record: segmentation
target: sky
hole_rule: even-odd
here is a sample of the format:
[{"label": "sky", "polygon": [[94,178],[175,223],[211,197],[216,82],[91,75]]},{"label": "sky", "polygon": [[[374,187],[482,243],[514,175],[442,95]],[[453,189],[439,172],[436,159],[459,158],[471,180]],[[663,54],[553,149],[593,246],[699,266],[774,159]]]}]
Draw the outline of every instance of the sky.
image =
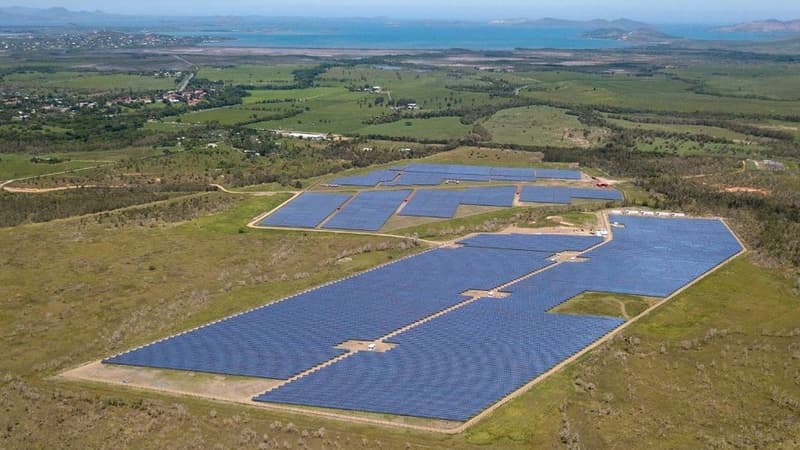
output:
[{"label": "sky", "polygon": [[774,18],[781,19],[800,19],[800,0],[673,0],[665,1],[651,0],[604,0],[600,1],[574,0],[543,1],[539,0],[258,0],[168,0],[111,1],[107,0],[0,0],[0,6],[52,7],[59,6],[74,10],[99,10],[112,13],[158,15],[247,15],[329,17],[385,17],[419,19],[464,19],[479,20],[523,17],[530,18],[555,17],[568,19],[615,18],[623,17],[657,23],[702,23],[707,24],[726,23]]}]

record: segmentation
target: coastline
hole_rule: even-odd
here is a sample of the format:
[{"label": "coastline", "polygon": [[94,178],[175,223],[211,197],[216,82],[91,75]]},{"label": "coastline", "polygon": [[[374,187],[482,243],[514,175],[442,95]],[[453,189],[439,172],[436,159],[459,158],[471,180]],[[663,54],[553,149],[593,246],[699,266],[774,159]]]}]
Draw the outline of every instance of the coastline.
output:
[{"label": "coastline", "polygon": [[159,54],[170,54],[216,56],[288,56],[333,57],[392,56],[434,54],[448,51],[448,49],[386,49],[364,48],[316,48],[294,47],[216,46],[185,46],[179,47],[156,49],[144,49],[142,53]]}]

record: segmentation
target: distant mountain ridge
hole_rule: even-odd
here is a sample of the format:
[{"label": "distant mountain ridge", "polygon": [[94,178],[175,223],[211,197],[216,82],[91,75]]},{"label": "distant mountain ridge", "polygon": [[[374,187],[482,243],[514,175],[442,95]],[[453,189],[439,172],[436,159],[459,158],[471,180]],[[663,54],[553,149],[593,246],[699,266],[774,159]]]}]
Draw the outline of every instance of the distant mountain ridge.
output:
[{"label": "distant mountain ridge", "polygon": [[652,28],[641,28],[629,31],[618,28],[600,28],[583,34],[583,37],[591,39],[613,40],[617,41],[644,44],[665,43],[669,43],[678,39],[678,38]]},{"label": "distant mountain ridge", "polygon": [[504,25],[525,26],[547,28],[571,28],[594,29],[621,29],[627,31],[633,31],[637,29],[654,28],[646,23],[624,18],[612,20],[601,19],[585,20],[585,21],[551,18],[531,19],[520,18],[516,19],[498,19],[488,22],[494,25]]},{"label": "distant mountain ridge", "polygon": [[61,7],[56,7],[44,9],[16,6],[0,7],[0,25],[7,26],[52,26],[75,25],[89,25],[101,23],[105,25],[134,25],[143,21],[141,17],[111,14],[100,11],[74,11]]},{"label": "distant mountain ridge", "polygon": [[741,32],[756,33],[800,33],[800,19],[788,21],[782,21],[774,19],[748,22],[732,25],[719,27],[712,29],[715,31],[733,33]]}]

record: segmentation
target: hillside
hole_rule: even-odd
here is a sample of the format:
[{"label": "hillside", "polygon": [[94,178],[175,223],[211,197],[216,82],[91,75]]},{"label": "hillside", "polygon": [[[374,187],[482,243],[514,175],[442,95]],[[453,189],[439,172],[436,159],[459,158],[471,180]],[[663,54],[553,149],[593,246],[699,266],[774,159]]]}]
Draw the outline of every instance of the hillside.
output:
[{"label": "hillside", "polygon": [[636,43],[668,43],[677,39],[676,37],[667,34],[651,28],[642,28],[631,31],[627,31],[619,28],[601,28],[583,34],[583,37],[591,39],[611,40]]},{"label": "hillside", "polygon": [[643,28],[652,28],[649,24],[628,19],[622,18],[614,20],[597,19],[584,21],[568,20],[553,18],[532,19],[518,18],[516,19],[502,19],[492,20],[489,24],[498,25],[503,25],[524,26],[546,28],[572,28],[595,29],[607,29],[612,28],[627,31],[631,31]]},{"label": "hillside", "polygon": [[12,6],[8,7],[0,7],[0,25],[9,26],[35,26],[92,25],[101,23],[107,25],[132,25],[142,21],[143,19],[131,16],[109,14],[99,11],[74,11],[59,7],[43,9],[26,7]]},{"label": "hillside", "polygon": [[735,33],[800,33],[800,19],[788,21],[783,21],[772,19],[771,20],[747,22],[733,25],[715,28],[713,31]]}]

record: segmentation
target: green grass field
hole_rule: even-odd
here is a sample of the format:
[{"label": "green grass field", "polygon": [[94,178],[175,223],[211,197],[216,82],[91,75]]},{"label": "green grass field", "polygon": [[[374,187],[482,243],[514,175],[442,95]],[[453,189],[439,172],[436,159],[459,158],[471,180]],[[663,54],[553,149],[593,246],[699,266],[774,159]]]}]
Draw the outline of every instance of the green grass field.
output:
[{"label": "green grass field", "polygon": [[628,320],[634,318],[659,301],[658,299],[652,299],[644,297],[592,292],[594,293],[584,293],[552,309],[550,313],[587,315],[616,317]]},{"label": "green grass field", "polygon": [[[91,160],[71,159],[75,157],[71,155],[43,155],[39,158],[70,158],[69,161],[54,163],[46,163],[42,162],[36,163],[31,161],[32,156],[27,154],[0,154],[0,181],[34,176],[95,166],[104,163],[96,160]],[[97,155],[99,158],[103,155]]]},{"label": "green grass field", "polygon": [[502,110],[483,122],[483,126],[487,128],[492,136],[491,142],[502,144],[510,144],[534,146],[571,147],[588,147],[599,143],[604,133],[586,127],[578,121],[577,117],[566,114],[565,110],[543,106],[533,106]]},{"label": "green grass field", "polygon": [[339,94],[347,91],[338,87],[314,87],[316,88],[277,90],[252,90],[247,92],[251,95],[245,97],[243,101],[245,105],[249,104],[278,101],[307,101],[332,95]]},{"label": "green grass field", "polygon": [[746,63],[742,64],[713,64],[709,65],[699,64],[668,71],[681,77],[698,81],[703,83],[707,90],[719,95],[735,97],[759,97],[780,100],[788,100],[793,101],[800,100],[800,79],[796,76],[800,70],[800,65],[794,64],[760,63],[762,64]]},{"label": "green grass field", "polygon": [[348,134],[353,133],[364,127],[363,121],[380,114],[385,109],[376,107],[369,107],[364,104],[363,100],[370,100],[368,94],[339,91],[338,92],[311,99],[300,105],[307,110],[299,115],[286,119],[261,122],[251,125],[252,128],[261,129],[281,129],[303,131],[333,133]]},{"label": "green grass field", "polygon": [[213,81],[221,81],[227,84],[234,85],[247,85],[256,86],[260,85],[287,86],[295,82],[293,71],[308,66],[296,65],[263,65],[241,64],[228,67],[203,67],[199,70],[197,75],[199,78],[206,79]]},{"label": "green grass field", "polygon": [[473,128],[469,125],[461,124],[459,117],[437,117],[439,118],[421,119],[409,119],[385,124],[371,125],[365,127],[357,130],[357,134],[364,135],[375,135],[393,137],[408,137],[420,139],[442,140],[457,139],[465,136]]},{"label": "green grass field", "polygon": [[488,93],[457,91],[449,88],[465,84],[480,84],[478,77],[473,71],[465,70],[458,73],[442,71],[384,70],[363,66],[355,67],[338,67],[330,69],[322,78],[322,84],[333,86],[342,86],[369,87],[380,86],[384,94],[368,94],[373,98],[380,96],[388,97],[387,92],[391,92],[392,100],[404,100],[416,102],[422,110],[441,110],[449,108],[480,105],[497,103],[502,100],[492,98]]},{"label": "green grass field", "polygon": [[171,78],[161,78],[150,75],[145,75],[114,73],[84,72],[56,72],[52,73],[40,72],[29,72],[27,73],[14,73],[3,77],[3,83],[5,87],[20,89],[50,90],[57,89],[86,92],[93,91],[103,91],[118,92],[164,90],[177,88],[177,82]]},{"label": "green grass field", "polygon": [[748,123],[748,124],[769,130],[780,131],[789,133],[795,136],[795,141],[800,141],[800,123],[796,122],[792,122],[772,120],[769,120],[756,123]]},{"label": "green grass field", "polygon": [[575,105],[587,105],[629,108],[656,111],[728,113],[732,111],[739,113],[789,115],[794,114],[795,107],[791,102],[714,96],[691,93],[691,84],[662,75],[647,77],[637,77],[629,75],[607,75],[559,71],[552,72],[535,72],[526,74],[531,82],[528,88],[522,90],[522,95],[541,101],[551,101]]},{"label": "green grass field", "polygon": [[535,167],[564,168],[568,166],[565,164],[542,162],[542,155],[538,153],[524,151],[495,149],[486,147],[476,147],[464,146],[446,152],[442,152],[422,159],[423,162],[475,165],[495,166],[506,167]]},{"label": "green grass field", "polygon": [[645,137],[639,137],[634,139],[634,148],[639,151],[648,152],[656,152],[683,155],[723,155],[745,157],[754,157],[760,154],[763,149],[763,147],[757,143],[707,143],[684,139],[672,139]]},{"label": "green grass field", "polygon": [[613,119],[609,118],[608,121],[613,124],[628,129],[633,129],[650,130],[664,132],[688,134],[709,136],[734,141],[751,141],[756,139],[751,136],[724,128],[707,126],[675,124],[646,123],[617,119]]},{"label": "green grass field", "polygon": [[178,117],[181,122],[197,124],[213,122],[217,122],[223,125],[233,125],[261,120],[283,114],[288,114],[297,109],[290,104],[284,103],[278,104],[259,105],[241,106],[236,106],[212,109],[195,112],[186,113]]}]

